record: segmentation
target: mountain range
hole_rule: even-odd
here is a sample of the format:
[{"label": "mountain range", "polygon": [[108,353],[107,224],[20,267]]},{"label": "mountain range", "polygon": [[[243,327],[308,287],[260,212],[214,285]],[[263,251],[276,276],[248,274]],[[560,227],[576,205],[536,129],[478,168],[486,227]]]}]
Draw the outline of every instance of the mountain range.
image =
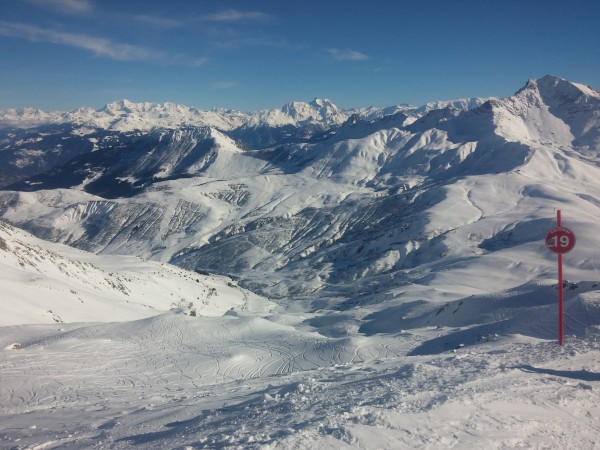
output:
[{"label": "mountain range", "polygon": [[[326,100],[289,104],[278,110],[245,115],[246,122],[231,129],[231,123],[242,114],[226,111],[207,113],[174,105],[115,103],[97,112],[85,109],[66,114],[50,114],[48,122],[26,129],[27,117],[47,117],[42,114],[23,111],[23,128],[5,128],[2,154],[5,172],[21,166],[20,181],[5,175],[0,200],[1,217],[44,238],[99,253],[123,253],[175,263],[188,268],[233,275],[261,294],[282,298],[322,295],[352,298],[414,282],[454,260],[486,260],[504,239],[508,247],[540,239],[527,224],[551,223],[558,196],[546,193],[565,185],[562,194],[590,204],[595,211],[596,182],[591,182],[582,193],[576,189],[582,179],[596,180],[599,142],[600,94],[587,86],[550,76],[531,81],[509,98],[436,103],[422,108],[399,107],[358,112],[344,111]],[[252,128],[275,130],[268,139],[293,126],[294,140],[288,135],[269,148],[247,148],[250,139],[239,138]],[[147,124],[160,116],[171,125],[134,129],[131,124]],[[189,118],[222,117],[191,126]],[[72,118],[86,116],[102,117],[93,123]],[[71,117],[71,122],[57,123],[59,118]]]},{"label": "mountain range", "polygon": [[[291,102],[278,109],[246,113],[221,109],[206,111],[175,104],[132,103],[126,100],[112,103],[99,110],[83,108],[68,112],[46,112],[32,108],[0,110],[0,157],[3,163],[0,172],[0,187],[5,187],[14,182],[45,172],[68,161],[74,157],[100,149],[135,145],[136,139],[160,139],[159,135],[146,135],[160,130],[163,134],[170,131],[212,129],[233,138],[238,146],[247,149],[265,148],[286,143],[308,142],[323,139],[331,135],[346,122],[360,120],[372,121],[400,113],[406,114],[405,121],[414,120],[430,110],[448,106],[463,109],[482,103],[483,99],[474,99],[432,103],[419,108],[404,105],[385,108],[367,108],[343,110],[328,100],[316,99],[309,103]],[[209,131],[203,130],[201,140],[210,140]],[[140,145],[146,148],[150,143],[141,141]]]},{"label": "mountain range", "polygon": [[[33,109],[0,110],[0,295],[3,300],[0,321],[0,419],[5,426],[0,441],[19,448],[130,448],[451,448],[592,448],[597,441],[600,368],[600,261],[597,254],[600,217],[600,93],[590,87],[550,75],[529,81],[511,97],[434,102],[423,106],[341,109],[330,101],[292,102],[279,109],[247,113],[225,110],[203,111],[183,105],[117,102],[102,108],[49,113]],[[546,248],[544,235],[556,226],[557,213],[578,238],[575,248],[564,256],[566,345],[557,347],[557,257]]]}]

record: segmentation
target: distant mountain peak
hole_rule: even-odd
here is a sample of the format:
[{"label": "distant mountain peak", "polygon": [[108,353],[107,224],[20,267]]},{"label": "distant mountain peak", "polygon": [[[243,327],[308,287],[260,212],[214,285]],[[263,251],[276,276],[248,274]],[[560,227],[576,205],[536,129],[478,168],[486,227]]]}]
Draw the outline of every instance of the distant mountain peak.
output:
[{"label": "distant mountain peak", "polygon": [[600,93],[585,85],[571,82],[557,76],[547,75],[537,79],[531,79],[512,96],[484,105],[492,114],[495,133],[511,141],[517,141],[536,147],[541,145],[572,146],[595,148],[600,141],[598,134],[600,99]]},{"label": "distant mountain peak", "polygon": [[571,82],[563,78],[551,75],[546,75],[538,79],[530,79],[524,87],[515,94],[517,95],[525,91],[535,91],[543,98],[549,99],[554,98],[559,98],[563,100],[576,101],[582,96],[595,97],[600,99],[600,93],[589,86],[578,83]]},{"label": "distant mountain peak", "polygon": [[331,100],[327,99],[314,98],[309,104],[313,107],[318,108],[328,107],[334,109],[339,109]]},{"label": "distant mountain peak", "polygon": [[115,101],[108,104],[100,110],[102,111],[110,113],[118,111],[122,111],[129,112],[135,108],[136,104],[126,99]]},{"label": "distant mountain peak", "polygon": [[[341,109],[331,101],[327,99],[314,98],[311,102],[290,102],[284,105],[280,111],[286,116],[298,125],[306,125],[314,123],[321,123],[328,126],[333,125],[339,125],[347,120],[349,114]],[[275,114],[269,113],[264,117],[270,117],[266,121],[275,126]]]}]

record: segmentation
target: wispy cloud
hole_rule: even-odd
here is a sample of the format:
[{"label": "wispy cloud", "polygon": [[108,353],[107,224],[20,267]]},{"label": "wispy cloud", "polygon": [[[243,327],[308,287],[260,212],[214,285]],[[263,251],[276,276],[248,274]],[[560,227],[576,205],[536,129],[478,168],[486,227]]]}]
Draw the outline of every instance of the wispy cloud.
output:
[{"label": "wispy cloud", "polygon": [[242,11],[231,9],[226,10],[203,16],[204,20],[215,22],[263,22],[272,20],[274,18],[266,13],[255,11]]},{"label": "wispy cloud", "polygon": [[347,49],[346,50],[342,50],[335,48],[331,48],[326,51],[336,60],[341,61],[362,61],[370,59],[369,56],[361,52]]},{"label": "wispy cloud", "polygon": [[58,31],[23,23],[13,23],[0,20],[0,35],[11,37],[25,39],[34,42],[46,42],[78,48],[89,51],[96,55],[124,61],[131,60],[160,60],[165,58],[166,56],[163,52],[128,44],[114,42],[109,39],[87,35]]},{"label": "wispy cloud", "polygon": [[181,27],[185,25],[184,22],[178,20],[165,17],[156,16],[152,15],[138,15],[133,18],[138,22],[150,25],[155,27],[167,29]]},{"label": "wispy cloud", "polygon": [[91,12],[94,8],[93,3],[89,0],[26,0],[30,3],[40,7],[62,13],[73,14],[83,14]]},{"label": "wispy cloud", "polygon": [[239,83],[232,81],[218,81],[211,83],[211,85],[210,85],[212,89],[231,89],[235,88],[239,86]]},{"label": "wispy cloud", "polygon": [[189,64],[193,67],[199,67],[205,65],[209,60],[209,58],[207,57],[198,57],[200,58],[191,59]]}]

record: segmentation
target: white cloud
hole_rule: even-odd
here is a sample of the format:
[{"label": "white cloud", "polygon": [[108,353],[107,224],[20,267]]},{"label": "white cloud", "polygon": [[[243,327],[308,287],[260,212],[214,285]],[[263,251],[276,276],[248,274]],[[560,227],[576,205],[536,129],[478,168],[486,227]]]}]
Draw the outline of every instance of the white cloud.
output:
[{"label": "white cloud", "polygon": [[333,48],[327,50],[333,58],[339,61],[363,61],[369,59],[368,55],[358,51],[350,50],[342,50]]},{"label": "white cloud", "polygon": [[27,0],[31,3],[37,6],[63,13],[68,13],[83,14],[91,12],[94,8],[93,3],[89,0]]},{"label": "white cloud", "polygon": [[215,22],[230,22],[253,21],[267,21],[273,18],[269,15],[261,12],[253,11],[242,11],[230,9],[229,10],[225,10],[212,14],[204,16],[202,19]]},{"label": "white cloud", "polygon": [[211,83],[211,88],[216,89],[230,89],[238,87],[240,85],[236,82],[232,81],[219,81]]},{"label": "white cloud", "polygon": [[20,38],[35,42],[48,42],[87,50],[98,56],[102,56],[117,60],[157,60],[164,59],[166,55],[162,52],[133,45],[113,42],[109,39],[87,35],[57,31],[23,23],[13,23],[0,20],[0,35],[17,38]]}]

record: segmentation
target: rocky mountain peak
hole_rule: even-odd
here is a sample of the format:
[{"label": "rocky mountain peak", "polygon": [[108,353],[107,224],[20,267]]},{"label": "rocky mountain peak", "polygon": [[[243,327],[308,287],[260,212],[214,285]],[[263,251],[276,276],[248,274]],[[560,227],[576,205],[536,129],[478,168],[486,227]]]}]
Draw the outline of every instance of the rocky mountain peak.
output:
[{"label": "rocky mountain peak", "polygon": [[600,93],[592,88],[582,84],[574,83],[562,78],[550,75],[537,79],[530,79],[525,86],[515,94],[516,96],[523,95],[537,95],[549,106],[558,102],[563,103],[585,103],[600,100]]}]

